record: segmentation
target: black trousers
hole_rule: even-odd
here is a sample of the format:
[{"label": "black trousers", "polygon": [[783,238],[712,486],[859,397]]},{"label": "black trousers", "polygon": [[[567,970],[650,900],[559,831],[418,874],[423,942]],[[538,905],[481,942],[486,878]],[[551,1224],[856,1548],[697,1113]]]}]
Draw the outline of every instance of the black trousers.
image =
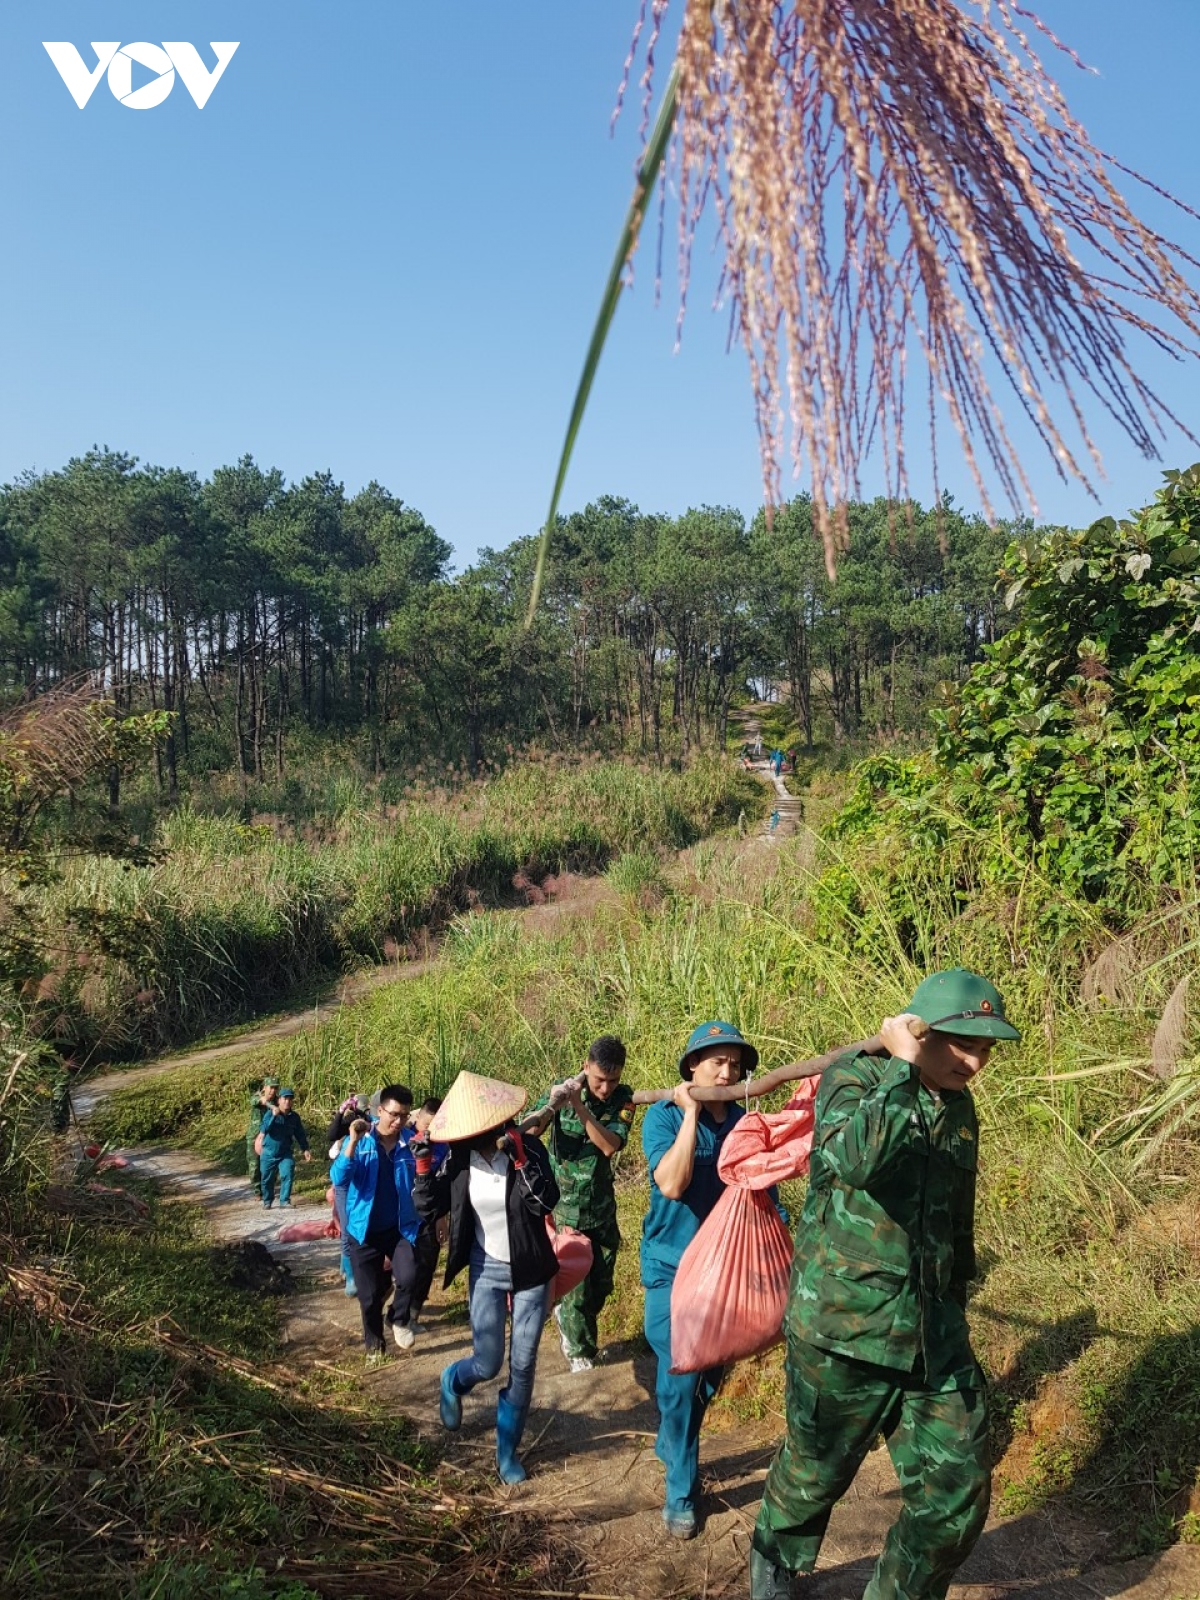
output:
[{"label": "black trousers", "polygon": [[[416,1259],[412,1245],[394,1227],[380,1232],[369,1233],[362,1243],[347,1235],[347,1248],[361,1313],[364,1345],[368,1354],[385,1349],[383,1325],[383,1308],[394,1285],[395,1290],[389,1319],[407,1323],[416,1271]],[[387,1259],[392,1263],[389,1271],[384,1265]]]},{"label": "black trousers", "polygon": [[435,1224],[424,1223],[415,1245],[416,1275],[411,1297],[411,1304],[414,1312],[418,1312],[424,1306],[431,1289],[440,1251]]}]

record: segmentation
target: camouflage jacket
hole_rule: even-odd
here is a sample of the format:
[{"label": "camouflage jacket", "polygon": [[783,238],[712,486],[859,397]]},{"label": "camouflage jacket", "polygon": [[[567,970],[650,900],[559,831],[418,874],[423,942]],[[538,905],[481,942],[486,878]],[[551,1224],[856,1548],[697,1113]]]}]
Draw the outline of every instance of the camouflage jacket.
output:
[{"label": "camouflage jacket", "polygon": [[[591,1140],[581,1118],[568,1103],[556,1113],[544,1137],[561,1197],[554,1213],[558,1221],[583,1230],[616,1232],[617,1220],[612,1164],[615,1157],[607,1157]],[[585,1087],[583,1094],[587,1110],[622,1147],[627,1140],[634,1116],[631,1088],[621,1082],[605,1102],[595,1099]],[[535,1112],[544,1108],[549,1097],[544,1097],[534,1108]]]},{"label": "camouflage jacket", "polygon": [[975,1273],[973,1234],[978,1124],[970,1091],[935,1094],[921,1084],[914,1068],[897,1058],[858,1053],[841,1056],[825,1073],[817,1100],[809,1187],[797,1240],[787,1318],[788,1335],[859,1360],[909,1372],[923,1364],[928,1379],[955,1387],[955,1378],[975,1371],[965,1318],[966,1285]]}]

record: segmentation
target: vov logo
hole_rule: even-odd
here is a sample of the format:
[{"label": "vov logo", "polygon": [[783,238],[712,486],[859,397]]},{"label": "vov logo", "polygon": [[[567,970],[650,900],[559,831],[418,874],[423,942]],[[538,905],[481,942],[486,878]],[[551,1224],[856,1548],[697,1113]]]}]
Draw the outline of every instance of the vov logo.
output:
[{"label": "vov logo", "polygon": [[[97,65],[89,71],[74,43],[43,41],[43,45],[79,108],[84,109],[106,70],[111,94],[128,109],[150,109],[161,104],[171,94],[177,73],[199,109],[204,107],[241,42],[211,42],[217,65],[210,73],[195,46],[187,42],[163,42],[161,46],[143,41],[123,45],[118,42],[92,42],[91,47],[97,57]],[[133,69],[134,62],[156,75],[134,90]]]}]

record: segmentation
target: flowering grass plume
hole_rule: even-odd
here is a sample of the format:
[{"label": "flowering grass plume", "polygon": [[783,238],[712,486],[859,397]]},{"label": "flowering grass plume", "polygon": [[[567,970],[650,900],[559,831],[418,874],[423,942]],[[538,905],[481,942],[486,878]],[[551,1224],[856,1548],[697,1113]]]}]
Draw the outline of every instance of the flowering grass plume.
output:
[{"label": "flowering grass plume", "polygon": [[[860,464],[878,448],[890,496],[907,497],[905,422],[912,383],[924,402],[937,474],[937,429],[948,413],[989,514],[988,470],[1015,509],[1036,509],[1035,497],[989,374],[990,357],[1063,478],[1090,483],[1099,461],[1085,414],[1097,404],[1151,457],[1167,420],[1183,426],[1134,368],[1128,340],[1137,333],[1178,357],[1197,353],[1200,297],[1184,275],[1196,260],[1137,217],[1116,186],[1114,171],[1164,192],[1097,148],[1074,117],[1030,41],[1083,65],[1029,10],[1000,0],[685,0],[677,58],[665,95],[674,99],[673,137],[661,163],[676,177],[680,200],[681,316],[700,217],[715,207],[734,327],[749,354],[767,505],[780,503],[783,458],[809,477],[830,573],[845,532],[843,503],[858,493]],[[649,40],[642,82],[648,111],[658,43],[672,0],[643,0],[621,92],[627,87],[644,27]]]}]

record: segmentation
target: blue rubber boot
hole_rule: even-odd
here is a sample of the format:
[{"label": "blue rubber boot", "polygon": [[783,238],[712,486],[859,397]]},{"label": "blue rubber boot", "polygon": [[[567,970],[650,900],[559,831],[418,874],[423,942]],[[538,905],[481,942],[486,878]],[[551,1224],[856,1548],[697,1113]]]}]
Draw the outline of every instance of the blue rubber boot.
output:
[{"label": "blue rubber boot", "polygon": [[449,1431],[456,1431],[461,1424],[462,1412],[461,1394],[455,1383],[457,1361],[444,1369],[441,1375],[440,1386],[439,1415],[443,1426]]},{"label": "blue rubber boot", "polygon": [[527,1408],[519,1410],[511,1405],[502,1393],[497,1402],[497,1464],[500,1478],[507,1484],[515,1484],[525,1481],[527,1472],[515,1455],[524,1430]]},{"label": "blue rubber boot", "polygon": [[347,1297],[355,1297],[357,1293],[354,1281],[349,1255],[343,1252],[340,1263],[340,1269],[345,1279],[345,1293]]}]

